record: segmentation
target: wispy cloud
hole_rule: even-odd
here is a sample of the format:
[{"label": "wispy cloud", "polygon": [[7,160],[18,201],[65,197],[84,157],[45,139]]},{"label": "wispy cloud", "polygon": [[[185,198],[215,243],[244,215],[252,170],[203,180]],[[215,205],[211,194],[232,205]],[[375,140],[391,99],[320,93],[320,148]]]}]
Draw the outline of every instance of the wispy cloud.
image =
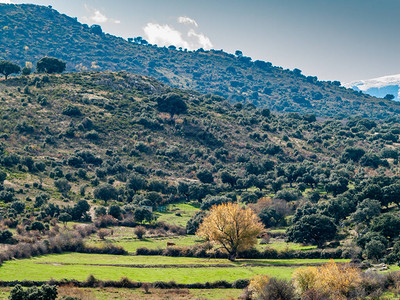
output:
[{"label": "wispy cloud", "polygon": [[178,20],[177,18],[178,23],[185,24],[191,24],[195,26],[195,27],[199,27],[198,26],[197,22],[193,19],[186,16],[180,16],[179,18],[178,16]]},{"label": "wispy cloud", "polygon": [[150,22],[143,27],[145,37],[149,43],[158,45],[159,46],[168,46],[172,45],[186,49],[191,50],[202,48],[206,49],[210,49],[214,46],[211,41],[207,36],[200,32],[197,32],[198,24],[194,19],[184,16],[176,18],[177,25],[181,27],[179,30],[172,25],[168,24],[161,24]]},{"label": "wispy cloud", "polygon": [[110,23],[119,24],[120,22],[120,20],[109,18],[103,13],[98,9],[91,7],[85,4],[84,6],[86,10],[90,15],[88,16],[84,16],[82,19],[87,22],[90,23],[100,24],[103,23]]}]

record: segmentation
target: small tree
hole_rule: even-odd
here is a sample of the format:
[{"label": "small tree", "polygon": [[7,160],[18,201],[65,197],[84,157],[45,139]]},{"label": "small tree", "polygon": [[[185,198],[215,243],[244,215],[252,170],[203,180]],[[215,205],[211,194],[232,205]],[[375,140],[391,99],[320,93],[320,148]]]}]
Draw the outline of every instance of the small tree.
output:
[{"label": "small tree", "polygon": [[392,94],[386,94],[384,98],[384,99],[388,100],[392,100],[396,97]]},{"label": "small tree", "polygon": [[50,57],[44,57],[38,61],[36,67],[37,71],[41,73],[47,73],[49,74],[60,73],[64,72],[66,67],[66,63],[56,58]]},{"label": "small tree", "polygon": [[31,74],[32,70],[32,69],[28,67],[24,67],[21,71],[22,75],[27,76]]},{"label": "small tree", "polygon": [[71,186],[66,179],[62,178],[63,179],[56,180],[54,183],[55,186],[58,190],[61,193],[65,196],[67,195],[71,188]]},{"label": "small tree", "polygon": [[198,171],[196,175],[199,180],[203,183],[212,183],[214,180],[212,172],[206,169],[202,169]]},{"label": "small tree", "polygon": [[146,208],[140,207],[136,209],[134,213],[134,217],[136,221],[141,223],[144,221],[150,222],[152,219],[152,212]]},{"label": "small tree", "polygon": [[365,245],[365,253],[368,258],[368,259],[372,259],[377,260],[381,258],[385,255],[386,249],[386,247],[381,241],[373,239]]},{"label": "small tree", "polygon": [[146,186],[146,180],[140,175],[136,173],[132,173],[129,177],[127,182],[127,186],[128,188],[133,190],[136,192],[142,189]]},{"label": "small tree", "polygon": [[61,213],[59,217],[59,221],[63,222],[64,225],[68,224],[66,223],[72,220],[72,218],[70,214],[68,213]]},{"label": "small tree", "polygon": [[112,207],[111,205],[108,211],[108,214],[112,216],[117,219],[121,219],[121,216],[122,212],[120,207],[116,205],[112,205]]},{"label": "small tree", "polygon": [[19,73],[21,70],[20,66],[19,66],[16,64],[9,61],[3,60],[1,61],[0,62],[0,73],[4,75],[5,76],[5,80],[7,80],[9,75]]},{"label": "small tree", "polygon": [[118,193],[117,194],[117,189],[113,186],[111,184],[105,183],[106,184],[102,184],[95,188],[94,193],[94,197],[98,199],[103,200],[106,202],[112,199],[117,199]]},{"label": "small tree", "polygon": [[0,183],[3,184],[3,183],[6,179],[7,177],[7,173],[1,170],[0,171]]},{"label": "small tree", "polygon": [[206,217],[200,225],[196,234],[220,245],[229,255],[229,260],[234,261],[240,251],[251,249],[257,242],[257,237],[264,228],[256,214],[250,209],[244,209],[235,203],[225,203],[214,207],[210,210],[210,214]]},{"label": "small tree", "polygon": [[175,114],[181,114],[186,112],[187,110],[187,106],[184,100],[181,95],[174,93],[169,93],[169,94],[156,98],[158,111],[170,113],[172,119]]},{"label": "small tree", "polygon": [[288,241],[296,242],[301,243],[310,243],[321,247],[325,242],[334,238],[337,232],[337,228],[332,219],[326,216],[318,214],[313,214],[311,215],[306,215],[301,218],[294,224],[288,229],[287,233],[288,237]]},{"label": "small tree", "polygon": [[136,228],[135,226],[134,233],[137,237],[137,238],[141,240],[145,234],[146,232],[146,228],[142,226],[137,226]]}]

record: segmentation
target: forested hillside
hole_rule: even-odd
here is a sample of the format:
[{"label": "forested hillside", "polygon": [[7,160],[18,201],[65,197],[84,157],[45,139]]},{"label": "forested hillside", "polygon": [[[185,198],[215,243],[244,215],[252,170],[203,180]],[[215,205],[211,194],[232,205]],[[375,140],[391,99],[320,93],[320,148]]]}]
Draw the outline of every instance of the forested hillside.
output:
[{"label": "forested hillside", "polygon": [[259,107],[265,107],[278,112],[313,113],[317,116],[341,119],[351,116],[359,116],[380,119],[396,115],[400,110],[396,102],[375,98],[341,87],[339,82],[319,82],[316,77],[302,75],[300,70],[296,69],[292,71],[273,66],[270,62],[254,61],[242,55],[237,56],[218,50],[205,51],[201,49],[194,51],[179,51],[173,47],[161,48],[154,45],[148,45],[142,41],[132,42],[104,33],[99,26],[90,27],[80,23],[74,18],[63,15],[48,7],[31,5],[12,5],[0,4],[0,57],[23,65],[31,63],[35,65],[38,60],[45,55],[56,57],[67,62],[67,71],[128,71],[153,77],[175,87],[195,90],[205,93],[211,93],[225,97],[234,102],[252,103]]},{"label": "forested hillside", "polygon": [[[239,200],[253,207],[267,227],[292,225],[288,232],[288,239],[298,242],[323,244],[338,239],[344,241],[355,237],[353,231],[343,231],[341,237],[336,235],[339,225],[355,229],[362,235],[366,228],[384,216],[398,219],[391,213],[397,210],[399,187],[398,150],[400,129],[399,120],[394,118],[381,123],[361,118],[354,118],[345,123],[337,121],[317,121],[314,115],[301,115],[294,113],[275,115],[267,109],[258,109],[252,104],[231,104],[222,97],[174,89],[152,79],[124,72],[87,72],[58,75],[33,75],[10,79],[0,83],[1,153],[0,161],[4,186],[0,196],[4,216],[10,226],[29,224],[34,220],[48,222],[53,218],[81,221],[94,219],[94,207],[107,207],[110,203],[119,208],[119,213],[128,216],[144,207],[159,208],[167,204],[187,202],[198,203],[203,211],[215,204]],[[329,219],[332,224],[333,235],[322,237],[317,241],[300,235],[297,230],[304,220],[304,215],[311,215]],[[392,233],[381,235],[386,247],[391,247],[395,241]],[[194,233],[192,220],[187,230]],[[21,212],[31,221],[21,220]],[[374,229],[378,234],[386,224]]]}]

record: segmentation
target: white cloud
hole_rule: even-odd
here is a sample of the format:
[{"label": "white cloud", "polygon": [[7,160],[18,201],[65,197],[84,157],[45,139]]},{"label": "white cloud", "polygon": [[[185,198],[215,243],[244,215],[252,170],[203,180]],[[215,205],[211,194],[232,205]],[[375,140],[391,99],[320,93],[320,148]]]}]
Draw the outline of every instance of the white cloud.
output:
[{"label": "white cloud", "polygon": [[176,47],[189,48],[189,43],[182,38],[182,33],[172,27],[168,25],[163,25],[152,23],[148,23],[143,29],[146,37],[149,43],[153,44],[157,44],[159,46],[166,46],[175,45]]},{"label": "white cloud", "polygon": [[84,6],[87,12],[90,13],[90,16],[84,16],[82,19],[87,22],[92,23],[98,24],[105,23],[109,23],[120,24],[120,20],[116,20],[111,18],[109,18],[98,9],[94,8],[91,7],[85,4]]},{"label": "white cloud", "polygon": [[145,38],[149,43],[153,44],[157,44],[159,46],[168,46],[173,45],[179,48],[180,47],[190,50],[195,50],[201,48],[207,49],[211,49],[213,45],[211,41],[207,36],[202,33],[197,32],[198,25],[196,21],[188,17],[179,17],[176,22],[180,24],[181,30],[176,29],[174,26],[168,24],[148,23],[143,27]]},{"label": "white cloud", "polygon": [[187,33],[188,37],[193,37],[198,43],[199,46],[200,44],[200,48],[209,49],[211,49],[213,46],[210,39],[208,37],[201,33],[197,33],[192,29]]},{"label": "white cloud", "polygon": [[191,24],[195,26],[196,27],[198,27],[198,25],[196,21],[195,20],[185,16],[182,16],[178,17],[177,21],[179,22],[177,23],[186,24]]},{"label": "white cloud", "polygon": [[0,3],[10,4],[14,3],[10,0],[0,0]]},{"label": "white cloud", "polygon": [[94,11],[93,15],[89,18],[95,22],[100,23],[104,23],[108,21],[108,18],[98,10],[94,10]]}]

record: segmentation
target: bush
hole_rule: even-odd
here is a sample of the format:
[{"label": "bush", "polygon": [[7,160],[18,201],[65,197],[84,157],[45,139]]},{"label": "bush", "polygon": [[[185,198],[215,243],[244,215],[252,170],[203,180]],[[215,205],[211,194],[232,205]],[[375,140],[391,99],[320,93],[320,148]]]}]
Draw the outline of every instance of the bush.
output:
[{"label": "bush", "polygon": [[134,233],[137,237],[138,239],[142,239],[146,232],[146,228],[142,226],[137,226],[136,228],[135,226]]},{"label": "bush", "polygon": [[68,105],[70,106],[65,107],[62,112],[63,115],[72,116],[81,116],[82,114],[79,108],[80,107],[74,106]]},{"label": "bush", "polygon": [[347,299],[348,296],[359,287],[362,280],[361,273],[359,269],[351,267],[350,265],[338,265],[332,261],[331,262],[320,267],[309,267],[305,269],[300,269],[295,272],[293,276],[295,286],[301,294],[303,294],[313,290],[319,291],[320,294],[329,295],[334,299]]},{"label": "bush", "polygon": [[25,290],[23,289],[21,285],[17,285],[11,290],[9,298],[11,300],[22,300],[37,299],[54,300],[56,299],[58,294],[57,289],[57,287],[55,286],[44,285],[39,288],[35,287],[31,287]]},{"label": "bush", "polygon": [[250,283],[250,280],[246,279],[239,279],[237,280],[232,283],[232,288],[237,289],[243,289],[247,287]]}]

